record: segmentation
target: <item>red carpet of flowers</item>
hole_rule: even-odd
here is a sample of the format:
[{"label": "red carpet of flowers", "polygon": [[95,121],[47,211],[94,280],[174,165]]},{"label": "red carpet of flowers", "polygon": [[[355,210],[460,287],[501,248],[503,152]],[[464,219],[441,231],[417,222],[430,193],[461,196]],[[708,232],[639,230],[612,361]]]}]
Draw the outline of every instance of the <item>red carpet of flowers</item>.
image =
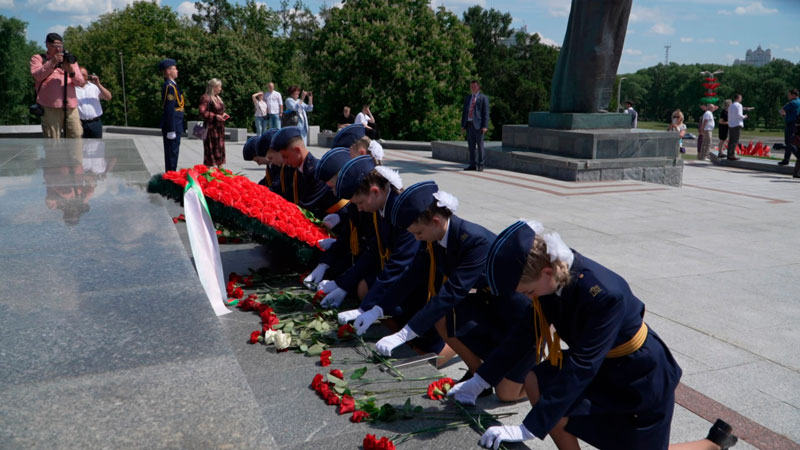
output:
[{"label": "red carpet of flowers", "polygon": [[229,171],[214,168],[210,169],[203,165],[197,165],[190,169],[182,169],[178,171],[169,171],[163,174],[162,178],[185,188],[187,172],[192,172],[206,197],[238,210],[247,216],[257,219],[266,225],[285,235],[299,240],[313,247],[317,247],[319,240],[329,238],[328,234],[308,220],[299,208],[273,192],[266,187],[253,182],[246,177],[233,174]]}]

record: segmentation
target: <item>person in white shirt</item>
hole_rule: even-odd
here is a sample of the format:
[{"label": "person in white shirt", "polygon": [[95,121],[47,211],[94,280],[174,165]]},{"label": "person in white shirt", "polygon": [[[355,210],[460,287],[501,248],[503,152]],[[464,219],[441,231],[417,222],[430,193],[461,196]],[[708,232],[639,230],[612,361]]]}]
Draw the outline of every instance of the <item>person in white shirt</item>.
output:
[{"label": "person in white shirt", "polygon": [[263,98],[263,92],[257,92],[252,95],[255,110],[254,114],[255,128],[256,135],[259,136],[268,129],[267,108],[267,104]]},{"label": "person in white shirt", "polygon": [[697,161],[704,161],[708,160],[712,143],[712,133],[715,127],[715,121],[713,113],[717,108],[717,106],[713,104],[707,104],[700,107],[705,110],[700,123],[700,130],[702,137],[702,142],[698,150]]},{"label": "person in white shirt", "polygon": [[102,86],[97,75],[88,76],[88,70],[82,67],[80,69],[84,78],[88,82],[82,87],[76,86],[76,97],[78,101],[78,107],[79,117],[82,125],[84,138],[102,138],[103,132],[101,118],[103,112],[100,100],[108,101],[113,97],[109,90]]},{"label": "person in white shirt", "polygon": [[735,153],[740,137],[744,119],[748,116],[743,114],[743,108],[741,103],[742,99],[742,94],[736,94],[733,98],[733,102],[728,110],[729,136],[729,141],[727,153],[727,160],[736,160],[740,159]]},{"label": "person in white shirt", "polygon": [[358,124],[362,124],[365,128],[365,134],[371,139],[380,141],[379,135],[374,117],[371,112],[368,103],[362,106],[362,110],[356,117],[354,123]]},{"label": "person in white shirt", "polygon": [[279,92],[275,91],[275,87],[273,82],[268,83],[268,90],[265,95],[264,99],[267,104],[267,119],[268,123],[266,129],[270,129],[274,128],[279,129],[281,128],[281,118],[283,114],[284,106],[282,97]]}]

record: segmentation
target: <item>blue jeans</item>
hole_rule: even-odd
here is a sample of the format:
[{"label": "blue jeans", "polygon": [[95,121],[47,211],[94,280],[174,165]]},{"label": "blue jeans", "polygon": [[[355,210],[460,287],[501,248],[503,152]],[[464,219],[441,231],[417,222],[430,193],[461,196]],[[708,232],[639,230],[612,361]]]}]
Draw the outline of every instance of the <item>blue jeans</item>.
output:
[{"label": "blue jeans", "polygon": [[268,121],[266,117],[260,116],[255,116],[255,131],[256,135],[260,135],[268,129],[267,125]]},{"label": "blue jeans", "polygon": [[280,129],[281,127],[280,121],[279,114],[268,114],[268,128],[266,129],[271,129],[273,128]]}]

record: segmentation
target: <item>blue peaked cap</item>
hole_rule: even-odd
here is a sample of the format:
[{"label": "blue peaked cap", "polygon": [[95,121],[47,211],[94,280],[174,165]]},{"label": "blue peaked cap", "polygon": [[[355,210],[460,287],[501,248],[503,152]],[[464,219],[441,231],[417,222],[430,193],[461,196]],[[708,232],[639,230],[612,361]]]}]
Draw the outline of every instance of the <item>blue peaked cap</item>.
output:
[{"label": "blue peaked cap", "polygon": [[299,127],[292,126],[290,127],[285,127],[276,132],[272,139],[270,147],[277,151],[285,150],[288,146],[289,141],[293,138],[297,137],[302,136]]},{"label": "blue peaked cap", "polygon": [[392,224],[402,229],[406,229],[430,206],[434,199],[433,194],[438,192],[438,185],[433,181],[424,181],[415,184],[407,188],[398,196],[393,205],[390,217]]},{"label": "blue peaked cap", "polygon": [[514,293],[519,282],[536,234],[534,230],[524,221],[517,221],[500,233],[490,247],[485,264],[485,272],[487,281],[493,295],[508,295]]},{"label": "blue peaked cap", "polygon": [[329,150],[321,157],[316,166],[315,177],[321,181],[326,182],[339,173],[341,169],[350,159],[349,149],[340,147]]},{"label": "blue peaked cap", "polygon": [[256,146],[259,136],[255,136],[248,139],[247,140],[243,148],[243,159],[247,161],[252,161],[256,153]]},{"label": "blue peaked cap", "polygon": [[265,157],[268,151],[271,146],[271,142],[274,136],[278,131],[278,129],[274,128],[266,131],[259,137],[256,149],[257,156]]},{"label": "blue peaked cap", "polygon": [[362,124],[351,124],[339,131],[335,136],[333,141],[332,148],[341,147],[348,148],[357,140],[365,136],[366,130]]},{"label": "blue peaked cap", "polygon": [[176,66],[176,61],[173,59],[164,59],[159,63],[158,68],[159,71],[162,72],[168,68],[174,66]]},{"label": "blue peaked cap", "polygon": [[355,158],[346,163],[339,172],[336,185],[336,192],[339,197],[343,199],[351,199],[355,192],[361,184],[365,177],[376,167],[373,158],[368,155],[363,155]]}]

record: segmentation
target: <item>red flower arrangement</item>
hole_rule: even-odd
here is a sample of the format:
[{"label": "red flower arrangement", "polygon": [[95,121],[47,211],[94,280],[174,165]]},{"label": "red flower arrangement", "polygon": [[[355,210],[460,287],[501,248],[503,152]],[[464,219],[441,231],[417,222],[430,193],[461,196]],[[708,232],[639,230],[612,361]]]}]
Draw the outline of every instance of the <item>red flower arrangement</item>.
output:
[{"label": "red flower arrangement", "polygon": [[449,390],[456,384],[453,379],[449,378],[442,378],[429,384],[427,391],[428,397],[433,400],[440,400],[444,398]]},{"label": "red flower arrangement", "polygon": [[382,437],[379,441],[374,434],[367,434],[363,441],[363,446],[364,450],[395,450],[395,445],[386,437]]},{"label": "red flower arrangement", "polygon": [[322,367],[326,367],[330,365],[331,363],[330,359],[331,355],[331,351],[329,350],[324,350],[320,355],[320,363]]}]

